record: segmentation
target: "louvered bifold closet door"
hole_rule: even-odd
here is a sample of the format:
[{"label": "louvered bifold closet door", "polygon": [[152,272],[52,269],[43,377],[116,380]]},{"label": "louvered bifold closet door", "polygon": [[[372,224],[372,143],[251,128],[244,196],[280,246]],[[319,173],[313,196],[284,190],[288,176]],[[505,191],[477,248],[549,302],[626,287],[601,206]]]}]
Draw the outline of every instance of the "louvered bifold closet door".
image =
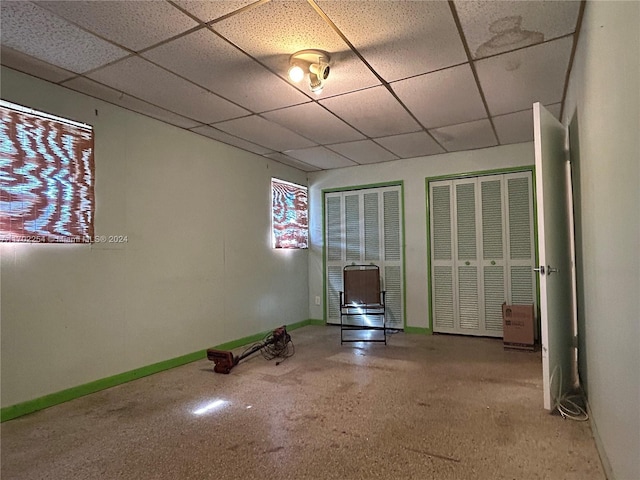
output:
[{"label": "louvered bifold closet door", "polygon": [[509,240],[508,244],[509,274],[509,292],[508,299],[511,304],[536,304],[535,287],[535,276],[533,270],[535,258],[533,227],[532,177],[530,171],[516,174],[510,174],[505,176],[507,192],[507,228]]},{"label": "louvered bifold closet door", "polygon": [[476,334],[480,327],[480,313],[478,253],[478,235],[476,209],[476,181],[474,179],[455,182],[455,191],[456,199],[455,203],[456,253],[456,265],[458,296],[458,333]]},{"label": "louvered bifold closet door", "polygon": [[343,218],[342,201],[342,194],[327,194],[325,202],[326,220],[326,260],[327,270],[326,274],[327,290],[327,323],[340,324],[340,298],[339,293],[342,289],[342,272],[344,263],[343,258],[344,251],[343,246],[344,245],[342,223]]},{"label": "louvered bifold closet door", "polygon": [[361,257],[361,253],[360,249],[361,245],[360,238],[360,196],[356,194],[357,195],[345,195],[344,199],[345,207],[345,234],[346,254],[345,258],[347,262],[359,262]]},{"label": "louvered bifold closet door", "polygon": [[[363,206],[362,214],[363,220],[363,249],[360,263],[367,264],[373,264],[381,266],[381,217],[380,196],[379,192],[367,192],[362,194]],[[353,317],[349,317],[349,319],[356,318],[361,325],[363,319],[365,324],[379,326],[383,325],[382,316],[373,316]],[[385,274],[381,267],[381,277]]]},{"label": "louvered bifold closet door", "polygon": [[[363,204],[363,195],[359,192],[344,194],[345,214],[345,244],[346,248],[345,257],[345,265],[362,263],[363,251],[363,245],[362,240],[363,236],[362,229],[362,219],[363,217],[361,209]],[[354,315],[343,318],[343,322],[346,324],[361,325],[366,318],[364,315]]]},{"label": "louvered bifold closet door", "polygon": [[431,262],[433,328],[435,332],[501,337],[503,333],[502,324],[502,304],[506,302],[514,304],[535,304],[535,277],[532,270],[534,260],[532,185],[531,171],[434,182],[430,184]]},{"label": "louvered bifold closet door", "polygon": [[[386,291],[387,321],[390,328],[404,329],[403,305],[402,238],[401,190],[399,186],[394,186],[325,194],[326,236],[327,323],[340,324],[339,293],[342,289],[343,268],[347,265],[356,264],[374,264],[380,267],[382,287]],[[355,323],[361,321],[356,316],[348,319]]]},{"label": "louvered bifold closet door", "polygon": [[434,331],[441,332],[451,331],[454,327],[455,312],[454,285],[453,241],[452,230],[452,212],[453,208],[452,189],[452,181],[434,183],[430,190],[430,222],[432,262],[432,291],[433,313],[433,325]]},{"label": "louvered bifold closet door", "polygon": [[373,263],[377,264],[381,260],[380,253],[380,221],[379,194],[376,192],[372,193],[366,193],[363,195],[364,201],[364,259],[365,263]]},{"label": "louvered bifold closet door", "polygon": [[502,322],[502,305],[506,298],[506,283],[504,214],[503,199],[503,182],[502,175],[479,179],[481,194],[482,238],[483,306],[484,328],[483,335],[501,337],[503,333]]},{"label": "louvered bifold closet door", "polygon": [[384,264],[383,287],[386,293],[386,319],[389,328],[404,329],[402,293],[402,234],[400,210],[400,191],[396,189],[382,192],[383,206]]}]

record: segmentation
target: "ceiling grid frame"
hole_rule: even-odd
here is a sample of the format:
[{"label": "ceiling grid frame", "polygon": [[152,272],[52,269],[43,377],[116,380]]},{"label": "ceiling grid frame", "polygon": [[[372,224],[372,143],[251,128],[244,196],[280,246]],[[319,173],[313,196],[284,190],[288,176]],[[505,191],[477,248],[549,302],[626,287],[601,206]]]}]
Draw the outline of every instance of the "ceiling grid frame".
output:
[{"label": "ceiling grid frame", "polygon": [[499,142],[498,136],[491,114],[484,92],[481,85],[475,65],[473,56],[472,55],[465,35],[453,0],[448,0],[449,5],[455,22],[459,32],[468,60],[469,65],[473,75],[483,103],[486,111],[487,117],[491,125],[496,142]]},{"label": "ceiling grid frame", "polygon": [[[437,2],[384,2],[367,12],[365,0],[332,2],[328,10],[323,9],[323,0],[221,0],[211,7],[202,2],[192,7],[180,0],[164,0],[165,7],[156,8],[160,3],[118,7],[115,3],[135,3],[128,0],[105,2],[101,6],[85,1],[78,2],[82,13],[69,12],[68,7],[51,2],[2,0],[1,5],[2,65],[43,79],[214,139],[217,134],[238,148],[309,171],[335,168],[340,162],[330,160],[326,148],[346,159],[339,151],[351,151],[361,145],[361,151],[350,156],[361,159],[355,164],[370,164],[402,158],[428,157],[436,154],[532,140],[522,101],[538,94],[550,100],[559,101],[560,116],[564,107],[567,85],[585,6],[585,0],[549,2],[535,0],[524,5],[513,0],[504,1],[499,10],[489,2],[463,3],[459,0],[441,0]],[[255,65],[254,76],[261,71],[273,82],[281,82],[283,92],[296,90],[297,94],[271,103],[271,107],[263,110],[259,102],[250,107],[246,100],[252,95],[264,95],[263,90],[250,91],[248,86],[237,86],[245,89],[245,95],[229,94],[235,90],[209,82],[210,89],[179,68],[170,68],[143,55],[204,30],[225,42],[239,54],[229,68],[241,79],[244,67]],[[285,23],[274,13],[290,7],[289,13],[303,12],[303,5],[307,5],[304,15],[327,34],[335,35],[333,43],[346,45],[344,50],[332,51],[331,75],[326,82],[329,87],[319,96],[292,84],[280,67],[285,60],[272,61],[264,55],[285,59],[294,52],[285,46],[288,38],[310,26]],[[116,64],[130,62],[134,58],[159,69],[175,80],[178,91],[202,93],[213,102],[223,102],[239,109],[232,118],[205,122],[207,116],[197,112],[202,107],[174,109],[179,103],[156,93],[141,98],[127,79],[120,79],[113,85],[97,81],[93,76],[102,70],[124,71]],[[454,68],[469,64],[485,113],[484,120],[477,120],[462,105],[460,116],[450,118],[461,123],[436,127],[425,124],[415,111],[418,105],[430,105],[429,97],[421,82],[432,82],[439,77],[429,75],[441,72],[445,79]],[[496,68],[517,69],[521,60],[527,72],[544,75],[545,60],[530,55],[532,48],[547,43],[552,50],[565,49],[561,67],[564,83],[559,78],[539,88],[529,81],[535,88],[529,96],[519,94],[520,102],[516,109],[509,106],[509,98],[493,115],[491,104],[482,84],[476,62],[499,58],[500,62],[483,65],[483,75],[494,75]],[[122,51],[123,57],[97,64],[94,68],[74,72],[64,68],[57,60],[58,56],[30,56],[27,52],[41,52],[46,47],[30,48],[53,38],[54,48],[63,43],[63,32],[42,31],[37,23],[29,24],[13,13],[20,10],[20,4],[28,4],[28,10],[53,17],[96,41],[88,42],[81,53],[90,60],[102,41]],[[361,92],[371,105],[373,92],[380,85],[390,95],[389,106],[396,104],[416,126],[415,132],[402,121],[396,123],[385,111],[375,112],[379,119],[366,110],[355,116],[333,111],[325,106],[323,101]],[[276,25],[282,42],[259,53],[249,44],[236,42],[216,29],[216,25],[232,22],[235,32],[247,30],[248,15]],[[288,131],[281,141],[264,140],[279,151],[264,145],[248,134],[218,129],[217,124],[253,116],[274,125],[274,132]],[[394,53],[406,51],[413,43],[423,56],[438,45],[441,34],[451,35],[454,31],[464,50],[466,61],[461,62],[460,49],[438,50],[439,60],[431,60],[396,70],[392,62],[411,62],[410,56],[393,57]],[[309,128],[284,111],[289,108],[314,104],[300,111],[323,112],[317,119],[307,116],[305,122],[313,122],[320,130],[326,125],[327,131],[309,138]],[[424,97],[419,103],[408,103],[394,89],[394,83],[414,79],[413,94]],[[350,80],[352,72],[343,61],[347,57],[368,72],[370,80]],[[180,32],[181,27],[170,25],[160,34],[151,30],[155,22],[162,22],[164,18],[184,18],[177,25],[192,27]],[[308,141],[310,152],[302,152],[299,156],[318,154],[306,161],[286,156]],[[495,42],[504,31],[512,36],[513,42]],[[332,80],[345,82],[339,91],[331,90]],[[361,128],[363,122],[381,122],[377,128]],[[120,18],[119,11],[134,12],[133,18]],[[434,27],[425,35],[421,21]],[[520,120],[506,129],[512,114]],[[467,26],[473,36],[473,47],[467,39]],[[504,131],[500,132],[493,118],[500,119]],[[347,125],[352,133],[340,132],[340,125]],[[92,8],[99,14],[99,23],[91,14]],[[488,134],[484,122],[495,139],[488,142]],[[387,80],[388,66],[396,73]],[[530,34],[530,38],[519,39],[517,34]],[[136,50],[126,47],[123,42],[135,48],[136,44],[143,47]],[[509,81],[510,75],[503,75],[501,82]],[[447,91],[446,95],[456,96],[456,91]],[[513,96],[519,87],[511,86]],[[382,75],[374,65],[384,68]],[[137,23],[148,16],[149,22]],[[140,40],[134,37],[139,28]],[[572,41],[556,42],[570,37]],[[146,7],[149,15],[142,15]],[[318,20],[312,20],[312,11]],[[494,42],[491,48],[483,46]],[[318,44],[304,47],[317,48]]]},{"label": "ceiling grid frame", "polygon": [[314,0],[307,0],[308,2],[318,13],[345,42],[349,47],[360,59],[373,74],[377,77],[380,82],[395,99],[399,103],[418,125],[420,125],[423,129],[432,139],[436,143],[442,148],[442,146],[421,123],[409,109],[404,104],[390,86],[388,82],[383,77],[378,74],[364,57],[348,39],[329,17],[325,13]]}]

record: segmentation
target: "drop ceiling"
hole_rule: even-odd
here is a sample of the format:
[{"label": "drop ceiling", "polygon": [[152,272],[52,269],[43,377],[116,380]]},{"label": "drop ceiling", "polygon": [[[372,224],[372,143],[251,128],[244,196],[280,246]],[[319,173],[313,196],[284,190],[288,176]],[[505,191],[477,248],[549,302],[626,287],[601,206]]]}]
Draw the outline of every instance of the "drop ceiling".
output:
[{"label": "drop ceiling", "polygon": [[[581,1],[344,1],[328,0],[144,1],[0,1],[1,64],[308,172],[415,157],[426,157],[445,152],[475,149],[533,140],[531,104],[541,102],[559,117],[583,5]],[[329,51],[331,72],[320,95],[310,92],[308,82],[292,83],[287,76],[290,54],[307,48]]]}]

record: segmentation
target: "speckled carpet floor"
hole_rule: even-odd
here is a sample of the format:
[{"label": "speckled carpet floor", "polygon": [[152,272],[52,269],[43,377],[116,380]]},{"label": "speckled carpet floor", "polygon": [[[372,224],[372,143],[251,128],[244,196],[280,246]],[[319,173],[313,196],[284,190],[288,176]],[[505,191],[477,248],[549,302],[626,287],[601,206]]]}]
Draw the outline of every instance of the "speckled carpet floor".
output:
[{"label": "speckled carpet floor", "polygon": [[388,345],[358,343],[341,345],[339,328],[311,326],[292,331],[296,354],[277,366],[256,354],[240,364],[228,375],[215,374],[206,359],[150,376],[1,424],[1,476],[2,480],[73,479],[235,479],[420,479],[500,479],[601,480],[605,479],[588,422],[574,422],[548,413],[542,409],[542,381],[540,353],[505,351],[500,340],[451,336],[390,335]]}]

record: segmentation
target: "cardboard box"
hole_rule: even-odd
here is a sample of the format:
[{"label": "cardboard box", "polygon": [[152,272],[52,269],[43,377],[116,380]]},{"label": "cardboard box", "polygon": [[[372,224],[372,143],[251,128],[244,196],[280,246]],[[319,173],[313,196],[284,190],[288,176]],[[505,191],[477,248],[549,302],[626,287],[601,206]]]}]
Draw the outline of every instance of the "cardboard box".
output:
[{"label": "cardboard box", "polygon": [[507,305],[505,302],[502,307],[503,319],[503,340],[505,348],[512,348],[530,350],[535,350],[534,329],[534,308],[533,304],[525,305]]}]

